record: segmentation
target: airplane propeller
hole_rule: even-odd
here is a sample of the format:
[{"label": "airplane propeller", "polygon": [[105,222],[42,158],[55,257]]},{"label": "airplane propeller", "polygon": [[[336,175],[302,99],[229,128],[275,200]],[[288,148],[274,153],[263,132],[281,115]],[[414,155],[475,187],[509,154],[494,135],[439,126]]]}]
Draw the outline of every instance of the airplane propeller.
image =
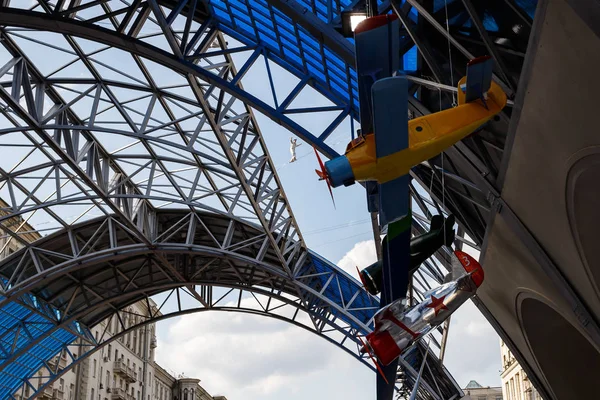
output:
[{"label": "airplane propeller", "polygon": [[314,146],[313,148],[315,153],[320,167],[320,170],[315,169],[315,171],[319,177],[319,180],[325,180],[327,184],[332,200],[335,209],[335,202],[331,186],[328,175],[323,162],[322,161],[316,148]]},{"label": "airplane propeller", "polygon": [[363,346],[360,350],[361,354],[366,352],[375,365],[377,369],[377,370],[386,383],[386,384],[390,385],[384,373],[375,357],[373,355],[368,345],[363,340],[360,336],[357,336]]}]

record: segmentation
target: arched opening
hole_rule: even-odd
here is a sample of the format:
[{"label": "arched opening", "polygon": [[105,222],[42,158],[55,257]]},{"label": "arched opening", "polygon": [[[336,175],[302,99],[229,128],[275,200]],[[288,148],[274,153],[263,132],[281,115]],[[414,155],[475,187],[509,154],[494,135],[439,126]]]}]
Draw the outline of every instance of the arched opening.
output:
[{"label": "arched opening", "polygon": [[600,218],[600,210],[597,205],[600,194],[600,187],[598,183],[600,176],[600,154],[593,154],[582,158],[575,163],[570,170],[567,180],[567,210],[573,236],[583,262],[597,290],[600,286],[600,257],[596,251],[597,243],[597,229]]},{"label": "arched opening", "polygon": [[596,398],[600,388],[600,382],[597,377],[600,366],[600,354],[578,330],[555,310],[538,300],[531,298],[526,298],[521,304],[521,312],[522,328],[530,345],[531,350],[557,399],[562,400]]}]

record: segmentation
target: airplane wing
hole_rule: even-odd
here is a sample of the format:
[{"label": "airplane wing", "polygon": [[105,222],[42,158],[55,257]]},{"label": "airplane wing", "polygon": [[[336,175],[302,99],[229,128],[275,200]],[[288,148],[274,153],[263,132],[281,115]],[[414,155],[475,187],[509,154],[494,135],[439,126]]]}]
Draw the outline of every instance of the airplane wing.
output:
[{"label": "airplane wing", "polygon": [[[364,134],[375,133],[377,158],[383,157],[408,147],[407,83],[405,79],[391,76],[400,68],[398,31],[400,24],[395,15],[381,15],[365,20],[355,30],[355,39],[360,108],[361,128]],[[379,185],[379,204],[380,222],[382,226],[388,225],[388,236],[383,245],[383,281],[380,308],[400,297],[405,296],[408,283],[408,270],[410,262],[410,223],[406,229],[406,220],[410,221],[409,192],[409,177],[407,176]],[[397,369],[397,360],[382,368],[385,379],[377,374],[377,400],[389,400],[393,398]],[[370,210],[376,208],[371,205]]]},{"label": "airplane wing", "polygon": [[399,219],[388,224],[387,234],[382,247],[383,256],[381,305],[382,307],[399,298],[405,297],[408,285],[408,272],[410,268],[410,260],[411,218],[409,194],[409,183],[410,177],[406,175],[384,184],[380,185],[380,221],[389,217],[386,211],[393,210],[395,215],[400,215]]},{"label": "airplane wing", "polygon": [[[408,272],[410,261],[410,233],[409,176],[404,176],[379,185],[379,217],[381,226],[388,226],[388,234],[383,244],[383,274],[380,307],[385,306],[397,298],[406,296],[408,281]],[[377,159],[402,150],[408,147],[408,115],[407,104],[408,89],[407,80],[403,77],[391,77],[377,80],[371,88],[372,114],[373,131],[375,135]],[[391,400],[393,397],[398,364],[397,360],[382,368],[383,376],[377,374],[377,400]]]},{"label": "airplane wing", "polygon": [[[379,79],[372,85],[373,120],[377,158],[379,159],[407,148],[409,144],[408,135],[408,87],[407,80],[401,76]],[[408,209],[408,198],[409,182],[407,177],[401,177],[394,180],[380,184],[379,193],[380,200],[379,204],[380,224],[384,226],[404,216]]]},{"label": "airplane wing", "polygon": [[360,23],[355,30],[356,62],[359,94],[361,127],[363,134],[372,133],[372,127],[371,90],[372,85],[379,79],[392,76],[400,67],[399,33],[400,22],[394,14],[389,14],[370,18]]},{"label": "airplane wing", "polygon": [[[406,296],[408,286],[410,262],[411,216],[408,198],[408,188],[409,176],[404,176],[393,181],[396,186],[402,185],[407,189],[400,194],[402,198],[395,197],[396,201],[402,203],[406,214],[403,218],[388,225],[388,233],[383,243],[382,250],[383,254],[382,279],[382,288],[380,300],[380,308],[399,298]],[[391,400],[393,396],[398,364],[398,358],[388,365],[381,368],[385,378],[378,374],[376,386],[377,390],[377,400]],[[385,189],[385,183],[380,188],[380,196],[386,198],[389,193]],[[398,195],[398,191],[394,191],[394,196]]]},{"label": "airplane wing", "polygon": [[403,76],[394,76],[376,81],[372,87],[373,119],[376,147],[376,155],[378,159],[405,149],[409,146],[408,133],[408,80]]},{"label": "airplane wing", "polygon": [[[379,185],[379,212],[380,224],[388,227],[388,233],[383,244],[383,275],[380,308],[397,299],[406,296],[408,285],[408,271],[410,267],[410,257],[411,221],[409,188],[410,176],[406,175]],[[408,89],[407,80],[403,77],[392,77],[376,81],[372,86],[373,120],[376,148],[376,155],[378,159],[402,150],[408,147]],[[397,360],[382,368],[382,372],[385,377],[378,375],[377,380],[377,400],[389,400],[393,397],[397,371],[398,361]]]}]

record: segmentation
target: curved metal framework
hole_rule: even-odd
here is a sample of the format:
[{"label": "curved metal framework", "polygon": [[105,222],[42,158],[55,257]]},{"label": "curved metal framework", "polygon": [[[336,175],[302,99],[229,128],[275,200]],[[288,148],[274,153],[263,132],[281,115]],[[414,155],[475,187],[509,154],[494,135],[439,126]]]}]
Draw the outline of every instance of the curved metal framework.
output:
[{"label": "curved metal framework", "polygon": [[[114,334],[133,329],[128,316],[128,306],[139,301],[149,302],[150,297],[161,293],[166,297],[150,317],[145,317],[136,323],[145,324],[173,316],[198,311],[216,310],[250,312],[285,320],[315,333],[348,352],[371,368],[369,363],[359,351],[361,344],[357,337],[370,331],[373,316],[378,307],[378,300],[365,292],[357,281],[313,253],[291,278],[279,265],[276,253],[272,250],[260,257],[264,234],[259,227],[224,215],[180,210],[158,210],[154,217],[155,240],[149,246],[134,235],[123,222],[113,216],[101,217],[74,225],[66,232],[60,231],[41,239],[8,257],[1,266],[0,275],[12,277],[4,282],[8,294],[0,300],[0,310],[7,310],[17,304],[30,310],[27,318],[14,319],[0,336],[4,352],[0,366],[4,380],[30,387],[31,391],[37,393],[85,356],[114,339]],[[67,346],[76,339],[80,348],[76,356],[71,353],[66,369],[58,370],[57,363],[49,364],[48,359],[58,351],[67,351]],[[119,326],[111,336],[92,334],[89,328],[107,319]],[[436,379],[447,394],[456,391],[456,383],[449,378],[444,379],[433,375],[425,385],[430,390]],[[412,362],[404,362],[403,367],[414,377],[417,373]],[[20,378],[16,379],[9,372],[15,365],[19,366]],[[42,386],[37,384],[39,377],[36,373],[41,367],[45,382]],[[6,385],[4,395],[9,396],[16,388]],[[34,336],[21,326],[36,327]]]},{"label": "curved metal framework", "polygon": [[356,281],[313,253],[289,276],[278,260],[277,253],[272,249],[263,254],[264,233],[259,227],[224,215],[176,210],[160,210],[155,215],[153,227],[156,237],[151,244],[144,243],[120,220],[113,216],[102,217],[74,225],[66,233],[61,231],[39,240],[7,258],[3,264],[1,274],[15,279],[5,280],[6,294],[0,301],[0,309],[9,310],[16,302],[25,307],[28,299],[32,320],[20,319],[26,323],[44,323],[36,328],[36,336],[21,329],[17,319],[0,334],[0,342],[6,344],[0,365],[5,380],[10,378],[7,374],[13,364],[21,364],[20,360],[29,358],[29,365],[24,365],[31,375],[57,350],[56,343],[47,343],[47,338],[68,334],[59,348],[63,348],[77,337],[87,346],[96,347],[103,344],[104,339],[95,340],[86,327],[94,326],[130,304],[166,291],[176,292],[177,314],[182,312],[183,297],[188,297],[203,309],[245,309],[240,305],[228,305],[230,297],[214,295],[213,286],[226,287],[239,292],[238,302],[246,292],[267,299],[261,305],[264,315],[278,316],[305,327],[346,349],[359,358],[357,333],[366,333],[378,301],[364,291]]},{"label": "curved metal framework", "polygon": [[[321,335],[342,334],[337,344],[355,346],[355,334],[367,331],[377,301],[365,294],[354,280],[306,249],[263,140],[252,110],[261,112],[333,158],[353,133],[358,110],[352,43],[337,33],[341,10],[363,8],[363,2],[283,0],[205,1],[52,1],[38,0],[28,5],[2,0],[0,8],[0,147],[11,152],[0,160],[0,197],[7,202],[0,217],[2,235],[25,248],[1,263],[2,311],[9,316],[0,343],[0,386],[8,396],[22,383],[23,367],[31,374],[74,338],[98,346],[87,328],[132,302],[165,290],[189,294],[205,308],[210,308],[211,285],[219,284],[243,292],[286,298],[311,319],[308,328]],[[536,3],[527,1],[429,1],[379,2],[380,12],[395,12],[403,22],[403,50],[416,61],[409,108],[414,116],[451,106],[454,86],[472,55],[491,53],[497,61],[496,76],[510,95],[515,93]],[[413,169],[413,232],[426,230],[432,213],[453,212],[460,222],[458,245],[478,246],[482,243],[489,212],[495,205],[510,109],[499,119],[439,157]],[[443,281],[446,253],[442,251],[415,274],[410,292],[416,301],[430,285]],[[440,389],[432,373],[420,398],[447,398],[461,390],[451,379]],[[315,113],[331,116],[316,132],[296,117]],[[264,90],[244,89],[257,70],[266,71]],[[25,238],[29,226],[49,236],[30,244]],[[447,330],[439,330],[433,341],[442,350]],[[403,360],[402,375],[415,373],[411,363]],[[114,292],[118,287],[128,294],[118,297]],[[316,101],[313,88],[323,96]],[[414,379],[403,379],[409,388]]]}]

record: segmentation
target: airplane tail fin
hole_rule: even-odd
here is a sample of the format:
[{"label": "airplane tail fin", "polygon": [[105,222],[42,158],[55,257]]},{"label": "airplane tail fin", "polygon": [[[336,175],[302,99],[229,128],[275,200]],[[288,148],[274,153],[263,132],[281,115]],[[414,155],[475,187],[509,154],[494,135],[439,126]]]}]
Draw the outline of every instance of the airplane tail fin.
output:
[{"label": "airplane tail fin", "polygon": [[471,60],[467,65],[467,76],[459,81],[458,101],[459,105],[462,104],[472,102],[481,99],[485,105],[485,95],[491,86],[494,62],[490,56],[483,56]]},{"label": "airplane tail fin", "polygon": [[445,219],[444,224],[444,231],[445,229],[443,240],[444,245],[450,247],[453,243],[455,239],[455,232],[454,230],[455,218],[453,214],[451,214]]},{"label": "airplane tail fin", "polygon": [[430,231],[433,231],[439,229],[443,226],[444,222],[444,218],[443,215],[435,215],[431,218],[430,225]]}]

